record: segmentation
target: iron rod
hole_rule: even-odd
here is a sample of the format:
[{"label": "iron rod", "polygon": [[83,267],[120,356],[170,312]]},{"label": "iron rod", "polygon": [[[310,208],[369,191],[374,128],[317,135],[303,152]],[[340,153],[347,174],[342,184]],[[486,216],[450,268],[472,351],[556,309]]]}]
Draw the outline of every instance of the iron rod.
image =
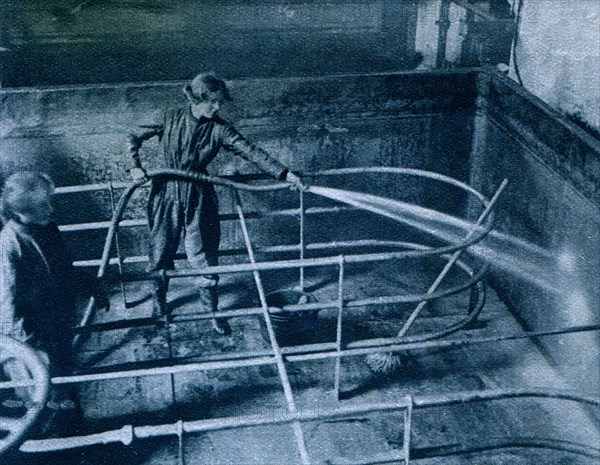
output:
[{"label": "iron rod", "polygon": [[[532,338],[546,337],[584,332],[600,331],[600,324],[565,328],[554,330],[529,332],[505,336],[491,336],[485,337],[427,341],[384,345],[381,339],[375,340],[366,340],[347,343],[344,349],[338,354],[335,343],[314,344],[309,346],[296,346],[283,348],[282,353],[288,362],[301,362],[319,360],[338,357],[367,355],[373,353],[411,351],[425,349],[454,349],[476,344],[500,342]],[[241,352],[228,357],[221,355],[220,359],[210,359],[205,362],[196,362],[171,366],[123,371],[75,375],[51,378],[51,384],[65,384],[148,376],[155,376],[173,373],[181,373],[273,364],[276,363],[271,352],[262,357],[260,352],[247,352],[249,358],[240,360],[245,354]],[[32,380],[0,382],[0,389],[11,389],[15,387],[25,387],[34,385]],[[396,338],[389,338],[386,340],[394,342]],[[366,342],[371,342],[371,346],[366,346]]]},{"label": "iron rod", "polygon": [[[275,358],[277,368],[284,392],[288,409],[291,414],[295,414],[297,411],[292,389],[290,384],[282,354],[278,343],[269,312],[264,289],[259,271],[253,271],[253,274],[258,292],[263,312],[263,315],[269,336],[270,342]],[[250,262],[254,265],[255,259],[252,245],[241,205],[240,197],[238,191],[232,191],[235,201],[235,207],[240,219],[240,223]],[[310,462],[304,439],[304,435],[301,427],[299,421],[294,421],[293,424],[294,435],[303,465],[310,465]]]},{"label": "iron rod", "polygon": [[[115,244],[117,255],[117,263],[119,272],[119,276],[122,277],[123,273],[123,261],[120,247],[118,230],[115,235]],[[115,211],[115,207],[114,190],[112,180],[109,184],[109,188],[111,209],[111,214],[114,215]],[[123,303],[124,308],[128,308],[125,290],[125,285],[122,279],[120,279],[120,286]]]},{"label": "iron rod", "polygon": [[184,438],[183,420],[179,420],[176,424],[177,429],[178,445],[178,453],[179,465],[186,465],[183,436]]},{"label": "iron rod", "polygon": [[[336,349],[339,355],[340,354],[342,349],[342,322],[344,303],[344,258],[343,254],[339,258],[338,296],[338,306],[336,330]],[[335,360],[334,383],[334,391],[336,400],[339,401],[341,368],[341,357],[339,356]]]},{"label": "iron rod", "polygon": [[[54,192],[56,194],[70,194],[77,193],[94,191],[105,190],[109,189],[109,183],[95,183],[93,184],[66,186],[57,187]],[[129,187],[131,183],[129,182],[113,182],[114,187],[120,189]]]},{"label": "iron rod", "polygon": [[399,402],[378,403],[351,405],[333,405],[331,409],[313,409],[294,412],[286,412],[281,415],[266,414],[258,415],[248,415],[182,422],[178,428],[178,423],[149,426],[135,426],[127,425],[119,429],[87,436],[65,438],[34,440],[28,440],[21,447],[22,452],[43,452],[63,450],[70,448],[100,444],[116,443],[131,444],[134,438],[139,439],[172,435],[176,436],[180,427],[187,433],[206,432],[266,425],[273,425],[307,421],[315,421],[348,416],[390,411],[403,411],[412,406],[413,409],[431,408],[475,402],[521,398],[536,398],[571,401],[595,407],[600,407],[600,398],[584,396],[568,391],[548,389],[500,389],[462,392],[438,395],[412,395],[410,405],[406,400]]},{"label": "iron rod", "polygon": [[[219,361],[182,364],[170,366],[112,372],[65,376],[51,378],[51,383],[56,385],[120,379],[133,378],[147,376],[158,376],[218,369],[237,368],[272,364],[276,363],[272,356],[268,357],[265,356],[239,360]],[[0,382],[0,389],[31,386],[35,384],[30,380],[7,382]]]},{"label": "iron rod", "polygon": [[[315,243],[306,245],[306,250],[318,250],[342,248],[371,247],[379,246],[384,247],[404,247],[405,242],[397,241],[363,240],[355,240],[353,241],[336,241],[325,243]],[[281,244],[283,245],[265,246],[261,246],[255,247],[255,251],[262,253],[273,253],[296,252],[300,250],[300,244]],[[237,256],[246,253],[245,249],[236,248],[234,249],[224,249],[219,251],[219,256]],[[130,256],[123,259],[124,264],[148,262],[148,255],[144,256]],[[73,262],[74,266],[97,266],[101,264],[101,259],[94,259],[92,260],[83,260]],[[174,256],[175,260],[185,259],[185,254],[179,253]],[[117,264],[117,258],[110,258],[109,264]]]},{"label": "iron rod", "polygon": [[350,460],[346,458],[332,458],[327,461],[327,465],[382,465],[386,464],[399,465],[406,465],[406,460],[396,451],[392,452],[380,453],[374,455],[366,459]]},{"label": "iron rod", "polygon": [[[508,179],[504,179],[500,186],[471,229],[464,238],[467,240],[474,235],[479,227],[491,212],[493,207],[499,198],[499,197],[508,183]],[[446,275],[458,259],[463,250],[457,250],[452,256],[434,282],[427,291],[427,295],[430,295],[435,292]],[[424,300],[416,306],[406,322],[401,329],[397,336],[399,339],[404,337],[422,310],[428,302]]]},{"label": "iron rod", "polygon": [[[77,223],[61,225],[60,224],[59,229],[62,232],[73,232],[106,229],[110,228],[111,221],[100,221],[96,222]],[[147,221],[140,219],[131,219],[127,220],[123,220],[120,225],[122,227],[138,227],[147,226]]]},{"label": "iron rod", "polygon": [[[166,276],[169,278],[190,277],[214,274],[220,274],[243,273],[259,271],[270,271],[296,268],[301,266],[312,267],[324,267],[337,265],[337,258],[334,256],[311,258],[306,258],[302,260],[279,260],[267,262],[244,263],[206,267],[202,269],[178,270],[166,270]],[[400,258],[415,257],[415,255],[408,252],[389,252],[385,253],[354,255],[345,255],[346,263],[353,264],[386,261],[392,261]],[[158,272],[126,272],[123,276],[124,281],[152,281],[160,278],[162,274]],[[463,284],[454,288],[461,290],[465,288]],[[481,268],[486,270],[489,265],[485,264]],[[466,287],[470,287],[475,282],[470,282]],[[427,297],[427,294],[417,294]],[[476,275],[481,278],[480,272]]]},{"label": "iron rod", "polygon": [[404,458],[406,465],[410,465],[410,447],[412,424],[412,420],[413,400],[412,396],[408,395],[405,400],[407,407],[404,413],[404,420],[403,443],[403,452]]},{"label": "iron rod", "polygon": [[[109,229],[111,221],[98,221],[96,222],[90,222],[66,224],[58,226],[61,232],[70,232],[92,230]],[[281,216],[294,216],[299,215],[299,209],[286,209],[282,210],[266,211],[245,212],[247,219],[254,219],[267,218]],[[337,207],[311,207],[304,212],[308,215],[327,214],[350,212],[359,210],[355,207],[351,207],[339,206]],[[147,226],[147,220],[143,219],[129,219],[120,221],[120,227],[143,227]],[[224,213],[219,215],[219,221],[230,221],[237,220],[237,215]]]},{"label": "iron rod", "polygon": [[[304,190],[301,189],[299,193],[300,207],[300,235],[299,242],[300,250],[300,260],[303,260],[305,257],[306,246],[305,241],[305,218],[306,214],[305,209],[304,194]],[[302,265],[299,270],[299,288],[303,293],[305,286],[305,269]]]}]

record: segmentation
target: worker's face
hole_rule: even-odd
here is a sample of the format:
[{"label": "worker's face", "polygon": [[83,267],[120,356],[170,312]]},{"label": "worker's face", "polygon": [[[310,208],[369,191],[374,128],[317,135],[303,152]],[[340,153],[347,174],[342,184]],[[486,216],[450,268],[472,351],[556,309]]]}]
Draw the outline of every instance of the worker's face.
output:
[{"label": "worker's face", "polygon": [[31,193],[26,208],[18,214],[23,222],[33,224],[45,226],[51,221],[51,218],[54,211],[52,204],[52,192],[48,189],[42,188],[38,188]]},{"label": "worker's face", "polygon": [[219,110],[223,104],[225,100],[223,95],[219,92],[209,95],[207,99],[199,102],[193,102],[191,103],[193,115],[197,118],[204,117],[210,119],[217,115]]}]

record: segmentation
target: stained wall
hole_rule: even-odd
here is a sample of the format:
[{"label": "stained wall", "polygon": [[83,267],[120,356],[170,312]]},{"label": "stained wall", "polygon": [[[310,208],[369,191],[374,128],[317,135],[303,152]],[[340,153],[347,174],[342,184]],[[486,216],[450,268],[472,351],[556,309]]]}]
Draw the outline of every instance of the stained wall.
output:
[{"label": "stained wall", "polygon": [[[508,78],[494,72],[481,88],[487,98],[481,101],[475,123],[471,178],[472,186],[484,191],[495,189],[505,177],[510,182],[498,205],[498,232],[495,253],[490,258],[495,264],[492,282],[527,330],[541,331],[564,327],[597,324],[600,318],[598,303],[600,296],[600,142],[569,122],[567,118],[522,89]],[[595,393],[600,389],[599,339],[598,333],[569,335],[539,339],[539,343],[575,389]]]},{"label": "stained wall", "polygon": [[512,61],[514,67],[516,62],[524,87],[553,107],[599,133],[600,129],[600,20],[600,4],[594,0],[582,0],[578,2],[546,0],[523,3],[519,38]]},{"label": "stained wall", "polygon": [[[373,165],[413,167],[438,171],[464,180],[468,179],[468,159],[470,150],[472,110],[477,92],[473,71],[456,72],[375,74],[312,78],[264,79],[231,80],[230,84],[235,101],[222,112],[223,117],[233,122],[244,133],[292,169],[299,172],[311,172],[323,169]],[[0,147],[3,177],[19,169],[40,169],[52,175],[59,186],[128,180],[127,170],[131,164],[126,149],[127,134],[134,126],[159,121],[164,108],[183,104],[182,82],[109,85],[1,90]],[[84,194],[65,196],[57,210],[61,223],[101,221],[110,218],[108,194]],[[286,196],[248,196],[249,208],[269,209],[297,206],[297,198],[290,194]],[[82,234],[77,256],[81,258],[99,258],[103,232]],[[252,166],[224,152],[209,168],[212,175],[234,168],[242,172],[253,172]],[[387,180],[386,186],[395,192],[433,198],[425,189]],[[157,167],[158,144],[154,141],[146,144],[141,152],[147,168]],[[361,176],[352,184],[357,190],[381,187],[382,177]],[[143,218],[144,193],[134,199],[129,217]],[[221,196],[221,212],[226,213],[232,209],[231,199],[225,190]],[[228,240],[238,243],[239,237],[225,228],[224,247],[229,246]],[[142,253],[139,239],[131,239],[132,253]],[[450,208],[460,208],[453,199],[443,196]]]},{"label": "stained wall", "polygon": [[283,2],[276,0],[227,1],[217,0],[195,2],[164,0],[149,2],[130,0],[87,2],[49,0],[4,1],[0,18],[0,82],[3,87],[45,85],[160,81],[192,78],[198,72],[212,70],[224,76],[235,77],[318,75],[335,73],[388,71],[414,68],[414,41],[417,1],[369,0],[340,0],[325,2],[310,0]]}]

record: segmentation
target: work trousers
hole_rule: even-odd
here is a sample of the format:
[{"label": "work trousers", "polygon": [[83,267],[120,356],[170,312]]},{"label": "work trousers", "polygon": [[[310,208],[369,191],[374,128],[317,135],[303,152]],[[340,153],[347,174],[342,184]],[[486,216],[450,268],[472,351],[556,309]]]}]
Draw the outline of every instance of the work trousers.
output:
[{"label": "work trousers", "polygon": [[[206,183],[182,186],[177,183],[153,185],[148,204],[148,222],[150,231],[149,260],[148,271],[158,271],[174,269],[174,260],[183,232],[185,252],[188,261],[193,268],[200,269],[218,264],[218,252],[220,241],[220,225],[218,213],[218,200],[213,185]],[[204,288],[209,287],[216,288],[218,281],[218,275],[205,275],[197,278],[197,285]],[[160,299],[166,292],[166,283],[156,283],[155,292]]]}]

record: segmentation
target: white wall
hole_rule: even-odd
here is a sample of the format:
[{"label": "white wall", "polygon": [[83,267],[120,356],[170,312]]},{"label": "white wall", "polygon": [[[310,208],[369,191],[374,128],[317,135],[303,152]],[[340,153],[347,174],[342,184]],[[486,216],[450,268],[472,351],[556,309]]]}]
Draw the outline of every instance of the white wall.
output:
[{"label": "white wall", "polygon": [[570,115],[576,115],[596,130],[600,130],[600,0],[524,0],[519,41],[516,50],[517,62],[522,80],[525,88],[539,97],[554,108]]},{"label": "white wall", "polygon": [[[523,0],[519,41],[516,51],[518,65],[525,88],[559,111],[578,117],[593,128],[600,131],[600,0]],[[435,64],[439,28],[436,22],[439,18],[441,0],[420,0],[415,41],[416,50],[424,55],[420,68],[434,68]],[[465,10],[453,4],[450,9],[451,26],[448,32],[446,58],[451,64],[458,64],[463,37]],[[513,71],[510,76],[517,78]]]},{"label": "white wall", "polygon": [[[441,0],[421,0],[419,5],[415,43],[415,49],[423,55],[423,60],[420,66],[423,69],[435,67],[438,41],[439,27],[437,23],[439,19]],[[446,50],[446,60],[451,63],[455,63],[459,60],[465,25],[463,24],[466,14],[464,9],[456,5],[452,4],[449,11],[450,28],[448,32]]]}]

